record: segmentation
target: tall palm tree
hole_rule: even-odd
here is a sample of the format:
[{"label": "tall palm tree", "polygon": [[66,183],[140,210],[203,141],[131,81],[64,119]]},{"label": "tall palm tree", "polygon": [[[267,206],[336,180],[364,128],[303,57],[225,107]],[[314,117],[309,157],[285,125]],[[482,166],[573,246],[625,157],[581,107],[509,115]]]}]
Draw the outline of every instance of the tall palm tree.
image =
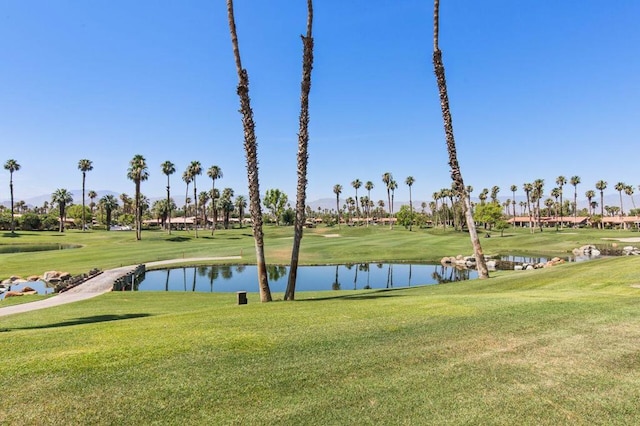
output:
[{"label": "tall palm tree", "polygon": [[574,188],[574,200],[573,204],[574,216],[574,226],[576,225],[577,211],[577,185],[581,183],[581,179],[580,177],[576,175],[577,176],[572,176],[570,179],[570,184],[575,187]]},{"label": "tall palm tree", "polygon": [[389,214],[390,216],[392,210],[391,203],[391,197],[389,185],[393,178],[392,174],[389,172],[384,172],[382,176],[382,181],[385,185],[387,191],[388,203],[388,208]]},{"label": "tall palm tree", "polygon": [[306,36],[302,36],[303,47],[301,93],[301,104],[299,120],[297,166],[297,176],[298,174],[296,201],[296,215],[294,225],[294,236],[288,282],[284,298],[288,300],[294,300],[300,247],[304,225],[306,221],[305,213],[306,201],[308,150],[309,135],[308,131],[309,115],[309,95],[311,87],[311,74],[313,66],[313,39],[312,34],[313,12],[312,0],[307,0],[307,17]]},{"label": "tall palm tree", "polygon": [[513,206],[513,213],[514,219],[516,216],[516,200],[515,202],[517,187],[516,185],[511,185],[510,189],[513,195],[512,208]]},{"label": "tall palm tree", "polygon": [[533,225],[531,207],[531,194],[533,190],[533,184],[529,183],[524,183],[523,186],[523,191],[525,192],[526,198],[526,204],[528,212],[529,218],[529,226],[532,233],[533,231]]},{"label": "tall palm tree", "polygon": [[615,189],[619,192],[620,206],[620,216],[624,216],[623,205],[622,196],[622,192],[625,190],[626,184],[622,182],[618,182],[617,184],[616,182]]},{"label": "tall palm tree", "polygon": [[410,203],[410,214],[411,219],[409,229],[409,231],[412,231],[413,215],[412,194],[412,185],[414,184],[415,180],[412,176],[408,176],[405,180],[405,184],[409,187]]},{"label": "tall palm tree", "polygon": [[[599,189],[600,195],[600,196],[601,218],[604,218],[604,208],[603,193],[604,191],[607,187],[607,182],[603,180],[600,180],[596,182],[595,186],[598,191]],[[605,228],[601,219],[600,225],[601,229]]]},{"label": "tall palm tree", "polygon": [[192,178],[193,184],[193,191],[194,209],[195,215],[194,220],[195,238],[199,237],[198,236],[198,202],[196,182],[196,177],[202,174],[202,169],[200,161],[192,161],[188,167]]},{"label": "tall palm tree", "polygon": [[11,217],[11,224],[10,229],[12,234],[15,234],[14,208],[14,194],[13,177],[13,173],[20,170],[21,166],[17,161],[13,159],[8,159],[4,165],[4,169],[9,171],[10,175],[10,195]]},{"label": "tall palm tree", "polygon": [[51,203],[57,204],[59,211],[59,218],[60,222],[59,227],[59,232],[63,233],[65,228],[66,208],[73,201],[72,194],[68,190],[64,189],[57,189],[52,195]]},{"label": "tall palm tree", "polygon": [[94,199],[97,198],[98,194],[93,190],[89,190],[87,194],[91,201],[90,204],[90,210],[93,217],[95,204]]},{"label": "tall palm tree", "polygon": [[207,176],[212,179],[212,187],[211,191],[212,207],[213,211],[212,212],[213,221],[212,230],[212,237],[214,233],[217,221],[216,195],[215,186],[215,181],[223,177],[223,173],[220,167],[216,165],[212,165],[207,171]]},{"label": "tall palm tree", "polygon": [[188,213],[188,207],[190,199],[189,196],[189,186],[192,180],[191,172],[188,167],[182,174],[182,180],[186,183],[185,198],[184,212],[183,221],[184,227],[186,231],[188,231],[187,227],[187,223],[186,221]]},{"label": "tall palm tree", "polygon": [[135,185],[135,200],[134,204],[136,229],[136,239],[141,240],[142,223],[141,206],[141,191],[140,193],[141,182],[147,180],[149,176],[148,168],[145,159],[142,155],[138,154],[134,156],[130,162],[130,166],[127,173],[127,178],[133,181]]},{"label": "tall palm tree", "polygon": [[398,185],[396,181],[393,179],[389,182],[388,187],[389,191],[390,189],[391,196],[389,208],[391,217],[390,218],[390,226],[392,230],[393,228],[393,220],[394,209],[393,204],[394,206],[394,199],[395,189],[397,189]]},{"label": "tall palm tree", "polygon": [[339,202],[340,195],[342,191],[342,185],[338,184],[337,184],[333,186],[333,191],[336,195],[336,204],[337,218],[338,230],[340,227],[340,209]]},{"label": "tall palm tree", "polygon": [[448,97],[444,66],[442,60],[442,53],[439,48],[438,44],[439,32],[439,0],[434,0],[434,44],[433,61],[440,97],[440,101],[449,157],[449,164],[451,171],[451,177],[456,188],[461,193],[465,209],[466,220],[474,252],[474,256],[476,260],[479,278],[483,279],[489,277],[488,271],[485,260],[480,241],[478,237],[472,211],[470,198],[467,194],[458,161],[453,130],[452,120]]},{"label": "tall palm tree", "polygon": [[585,193],[585,197],[587,198],[588,202],[589,215],[591,216],[593,214],[592,207],[592,201],[595,196],[595,191],[591,190],[587,190]]},{"label": "tall palm tree", "polygon": [[560,191],[560,227],[561,229],[563,226],[563,213],[564,215],[563,208],[563,187],[567,182],[567,180],[565,176],[559,175],[556,179],[556,184],[557,184]]},{"label": "tall palm tree", "polygon": [[93,170],[92,160],[86,159],[81,159],[78,163],[78,168],[82,173],[82,227],[83,233],[86,229],[85,204],[85,190],[86,176],[86,172]]},{"label": "tall palm tree", "polygon": [[561,191],[559,187],[555,187],[550,191],[550,195],[555,199],[555,212],[554,212],[556,219],[558,216],[558,212],[559,214],[558,207],[558,198],[560,197],[561,193]]},{"label": "tall palm tree", "polygon": [[167,183],[166,190],[167,196],[166,200],[168,212],[167,213],[168,218],[167,225],[167,230],[168,234],[171,234],[171,229],[172,223],[171,225],[172,214],[170,196],[170,177],[176,170],[175,166],[173,162],[166,160],[161,165],[161,170],[163,174],[167,176]]},{"label": "tall palm tree", "polygon": [[117,199],[112,195],[106,195],[99,200],[99,203],[102,209],[104,209],[106,216],[106,230],[109,231],[111,223],[112,216],[112,212],[116,210],[119,206]]},{"label": "tall palm tree", "polygon": [[242,67],[233,8],[233,0],[227,0],[227,7],[229,26],[236,68],[239,80],[237,90],[240,100],[244,134],[244,145],[246,153],[248,183],[251,219],[255,243],[257,270],[261,302],[270,302],[272,298],[269,286],[264,250],[264,238],[259,183],[257,152],[257,143],[252,109],[250,104],[249,89],[249,79],[247,70]]}]

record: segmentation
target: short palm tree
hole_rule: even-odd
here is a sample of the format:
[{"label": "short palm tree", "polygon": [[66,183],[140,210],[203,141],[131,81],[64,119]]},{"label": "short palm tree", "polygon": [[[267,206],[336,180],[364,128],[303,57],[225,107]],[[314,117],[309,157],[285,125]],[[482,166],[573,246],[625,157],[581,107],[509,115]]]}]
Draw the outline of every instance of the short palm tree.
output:
[{"label": "short palm tree", "polygon": [[66,207],[73,202],[72,194],[68,190],[64,189],[57,189],[52,195],[51,201],[58,206],[59,212],[59,232],[63,234],[65,227],[66,211]]},{"label": "short palm tree", "polygon": [[211,191],[212,207],[213,208],[212,215],[213,219],[212,232],[213,237],[217,221],[216,195],[215,186],[215,181],[223,177],[223,173],[220,167],[216,165],[210,167],[207,171],[207,176],[212,179],[212,187]]},{"label": "short palm tree", "polygon": [[513,216],[515,219],[516,213],[516,200],[515,202],[516,197],[517,185],[511,185],[510,189],[513,195],[512,205],[513,209]]},{"label": "short palm tree", "polygon": [[15,234],[14,208],[14,194],[13,177],[13,173],[20,170],[21,166],[17,161],[13,159],[8,159],[4,165],[4,169],[9,171],[10,175],[10,198],[11,218],[11,222],[10,229],[12,234]]},{"label": "short palm tree", "polygon": [[[367,196],[370,201],[371,201],[371,193],[370,195],[371,190],[374,188],[374,185],[372,181],[367,181],[365,184],[365,188],[367,191]],[[370,212],[368,212],[367,219],[367,226],[369,226],[369,220]]]},{"label": "short palm tree", "polygon": [[238,195],[235,199],[234,205],[238,212],[240,228],[242,228],[245,211],[247,206],[247,202],[246,198],[242,195]]},{"label": "short palm tree", "polygon": [[89,190],[87,194],[91,201],[90,203],[90,207],[91,215],[93,216],[94,213],[95,203],[94,201],[96,197],[97,199],[98,194],[93,190]]},{"label": "short palm tree", "polygon": [[112,214],[119,206],[117,199],[112,195],[106,195],[99,200],[99,204],[104,211],[106,215],[106,230],[109,231],[110,229],[112,218]]},{"label": "short palm tree", "polygon": [[82,227],[83,233],[86,228],[85,205],[85,192],[86,172],[93,170],[92,161],[87,159],[81,159],[78,163],[78,168],[82,173]]},{"label": "short palm tree", "polygon": [[131,159],[127,174],[127,178],[133,181],[135,185],[134,211],[136,227],[136,239],[141,240],[142,223],[141,206],[141,182],[147,180],[149,176],[148,168],[145,159],[142,155],[138,154]]},{"label": "short palm tree", "polygon": [[162,173],[167,176],[167,182],[166,191],[167,195],[166,202],[166,206],[168,210],[167,214],[168,218],[167,225],[167,232],[171,235],[171,224],[172,214],[170,196],[170,175],[176,172],[175,166],[172,162],[167,160],[162,163],[161,166]]}]

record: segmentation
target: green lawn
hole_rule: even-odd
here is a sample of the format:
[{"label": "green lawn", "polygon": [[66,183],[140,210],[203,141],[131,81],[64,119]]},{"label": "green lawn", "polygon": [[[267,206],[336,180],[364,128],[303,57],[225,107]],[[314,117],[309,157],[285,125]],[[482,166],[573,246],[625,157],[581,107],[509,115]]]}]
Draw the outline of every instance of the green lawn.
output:
[{"label": "green lawn", "polygon": [[[197,293],[112,293],[74,304],[0,318],[0,388],[3,392],[0,424],[109,424],[128,425],[153,424],[306,424],[329,425],[360,424],[543,424],[639,424],[640,418],[640,288],[640,257],[623,257],[562,265],[542,270],[499,273],[487,280],[392,290],[298,293],[296,302],[259,303],[257,294],[251,292],[248,305],[235,306],[235,294]],[[437,231],[320,228],[304,235],[303,252],[306,262],[394,260],[427,260],[470,251],[467,235]],[[179,246],[188,256],[243,254],[250,264],[253,241],[239,230],[196,241],[170,241],[161,233],[143,233],[143,242],[135,243],[131,234],[70,233],[62,237],[85,244],[88,255],[71,266],[82,270],[88,263],[102,259],[97,253],[118,247],[120,255],[105,253],[104,269],[135,255],[146,261],[179,256],[167,247]],[[485,252],[560,253],[604,237],[632,237],[638,233],[586,231],[529,233],[516,229],[509,237],[484,239]],[[270,228],[267,233],[268,260],[287,262],[291,230]],[[26,268],[26,260],[10,254],[15,266]],[[322,233],[339,233],[341,237],[325,237]],[[21,238],[45,238],[30,234]]]}]

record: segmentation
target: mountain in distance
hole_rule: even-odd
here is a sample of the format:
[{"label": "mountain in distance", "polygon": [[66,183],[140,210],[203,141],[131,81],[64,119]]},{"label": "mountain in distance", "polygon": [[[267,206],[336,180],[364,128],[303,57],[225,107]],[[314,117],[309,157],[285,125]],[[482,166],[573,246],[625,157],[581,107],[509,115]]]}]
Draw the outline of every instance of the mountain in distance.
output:
[{"label": "mountain in distance", "polygon": [[[51,198],[52,194],[45,194],[25,199],[14,197],[14,203],[23,200],[30,207],[41,207],[45,202],[51,203]],[[74,190],[68,191],[72,194],[73,200],[73,204],[82,204],[82,189]],[[116,192],[108,190],[100,190],[96,192],[98,196],[95,200],[96,204],[99,199],[107,195],[112,195],[118,198],[120,194]],[[10,208],[10,199],[0,201],[0,204]],[[85,196],[85,203],[88,205],[91,201],[87,195],[89,191],[86,191]]]}]

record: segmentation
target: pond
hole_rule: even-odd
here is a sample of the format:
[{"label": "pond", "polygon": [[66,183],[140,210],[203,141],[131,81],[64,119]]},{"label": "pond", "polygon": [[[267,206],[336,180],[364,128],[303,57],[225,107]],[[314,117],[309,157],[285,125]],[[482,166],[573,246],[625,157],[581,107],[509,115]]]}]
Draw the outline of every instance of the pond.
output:
[{"label": "pond", "polygon": [[55,243],[49,243],[47,244],[0,244],[0,254],[13,253],[33,252],[42,251],[61,250],[78,248],[82,245],[67,244]]},{"label": "pond", "polygon": [[20,283],[5,287],[0,287],[0,300],[4,299],[6,291],[16,291],[21,292],[25,287],[29,287],[37,291],[37,295],[43,295],[50,294],[54,293],[54,287],[48,287],[44,281],[34,281],[32,282]]},{"label": "pond", "polygon": [[[391,288],[448,283],[477,278],[477,271],[430,264],[357,263],[359,264],[315,266],[299,266],[296,291],[350,290]],[[133,289],[139,291],[180,291],[203,292],[231,292],[242,291],[257,292],[257,270],[255,265],[216,265],[214,266],[186,267],[148,271],[143,278]],[[289,266],[268,265],[269,286],[272,292],[285,292],[289,270]]]}]

